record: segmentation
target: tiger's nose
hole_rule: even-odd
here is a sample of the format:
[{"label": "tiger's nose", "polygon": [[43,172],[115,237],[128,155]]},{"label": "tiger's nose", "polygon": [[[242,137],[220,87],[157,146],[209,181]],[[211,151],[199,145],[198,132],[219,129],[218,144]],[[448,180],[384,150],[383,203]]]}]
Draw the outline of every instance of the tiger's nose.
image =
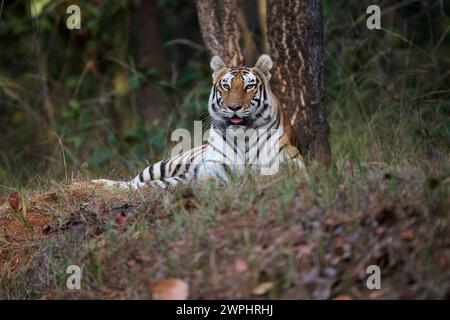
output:
[{"label": "tiger's nose", "polygon": [[231,104],[227,107],[230,109],[234,111],[238,111],[238,110],[242,109],[242,105],[236,104]]}]

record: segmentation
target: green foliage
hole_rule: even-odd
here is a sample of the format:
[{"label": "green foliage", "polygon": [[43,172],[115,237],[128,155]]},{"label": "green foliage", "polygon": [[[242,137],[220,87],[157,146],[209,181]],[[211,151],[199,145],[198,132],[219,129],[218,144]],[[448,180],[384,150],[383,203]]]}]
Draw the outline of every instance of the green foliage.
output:
[{"label": "green foliage", "polygon": [[[361,1],[357,6],[341,2],[324,2],[326,58],[325,65],[325,86],[330,108],[330,120],[332,128],[332,146],[335,159],[349,159],[356,162],[367,161],[394,163],[407,162],[417,164],[425,160],[431,148],[442,158],[448,157],[450,136],[447,129],[450,115],[447,107],[450,100],[450,92],[448,88],[450,76],[446,71],[449,67],[450,42],[449,34],[441,22],[449,20],[448,16],[437,3],[427,7],[419,2],[409,5],[404,5],[382,17],[382,30],[371,31],[366,28],[365,8],[372,3],[368,1]],[[389,11],[388,5],[384,10]]]}]

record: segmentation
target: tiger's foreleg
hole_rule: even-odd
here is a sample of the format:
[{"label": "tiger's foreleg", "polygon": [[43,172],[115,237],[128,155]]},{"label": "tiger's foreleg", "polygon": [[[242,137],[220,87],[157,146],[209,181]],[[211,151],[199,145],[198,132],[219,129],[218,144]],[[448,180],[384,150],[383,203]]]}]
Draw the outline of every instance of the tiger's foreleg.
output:
[{"label": "tiger's foreleg", "polygon": [[136,178],[128,182],[124,181],[117,181],[105,179],[92,180],[92,182],[96,184],[101,185],[108,187],[114,187],[124,189],[133,190],[141,188],[146,187],[146,186],[160,189],[166,189],[174,187],[182,180],[180,177],[170,177],[162,179],[154,180],[143,182],[141,182],[138,175]]}]

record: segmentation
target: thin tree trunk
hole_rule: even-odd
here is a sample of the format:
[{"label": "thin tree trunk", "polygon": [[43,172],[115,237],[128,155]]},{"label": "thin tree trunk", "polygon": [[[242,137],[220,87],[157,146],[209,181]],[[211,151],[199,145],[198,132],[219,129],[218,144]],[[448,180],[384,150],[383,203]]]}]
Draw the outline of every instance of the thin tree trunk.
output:
[{"label": "thin tree trunk", "polygon": [[312,138],[311,152],[315,159],[328,166],[331,161],[331,149],[329,143],[329,138],[330,128],[327,119],[326,111],[323,102],[324,95],[323,74],[324,67],[323,62],[324,55],[322,2],[321,0],[308,0],[307,7],[307,21],[308,43],[308,67],[310,78],[308,79],[310,84],[309,89],[309,107],[311,116]]},{"label": "thin tree trunk", "polygon": [[[164,57],[163,43],[161,37],[158,13],[155,0],[141,0],[137,2],[138,9],[136,18],[137,22],[136,25],[137,33],[135,52],[134,56],[138,69],[143,70],[151,68],[155,68],[157,75],[164,75],[168,70],[168,66]],[[144,84],[137,94],[137,106],[140,114],[148,122],[152,122],[162,119],[168,110],[159,110],[162,102],[159,95],[151,84]]]},{"label": "thin tree trunk", "polygon": [[223,0],[218,2],[218,6],[216,7],[213,0],[196,0],[196,4],[199,23],[204,43],[208,50],[213,55],[220,55],[225,62],[231,66],[243,65],[243,57],[240,46],[240,41],[241,35],[238,26],[238,13],[236,0]]}]

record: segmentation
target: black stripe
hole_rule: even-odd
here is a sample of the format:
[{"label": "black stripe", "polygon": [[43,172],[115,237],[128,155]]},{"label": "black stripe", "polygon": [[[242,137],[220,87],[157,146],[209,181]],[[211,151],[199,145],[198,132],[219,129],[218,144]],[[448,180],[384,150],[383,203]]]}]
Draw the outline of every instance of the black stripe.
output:
[{"label": "black stripe", "polygon": [[250,142],[250,136],[249,138],[246,134],[245,136],[244,143],[244,151],[245,149],[244,158],[244,163],[248,163],[249,161]]},{"label": "black stripe", "polygon": [[278,154],[282,153],[282,152],[284,149],[285,148],[289,145],[287,144],[284,145],[279,149]]},{"label": "black stripe", "polygon": [[161,162],[160,167],[160,177],[163,178],[165,177],[166,169],[166,167],[168,160],[165,160]]},{"label": "black stripe", "polygon": [[166,181],[166,178],[165,178],[161,180],[165,185],[166,187],[170,187],[171,186],[169,182]]},{"label": "black stripe", "polygon": [[199,166],[198,164],[197,164],[194,169],[194,180],[197,179],[198,172]]},{"label": "black stripe", "polygon": [[262,116],[262,115],[266,110],[269,106],[269,104],[265,103],[263,106],[261,111],[260,111],[256,114],[254,115],[258,118]]},{"label": "black stripe", "polygon": [[257,139],[256,143],[257,147],[257,152],[256,159],[258,162],[260,150],[259,143],[259,135],[257,135]]},{"label": "black stripe", "polygon": [[229,160],[231,163],[231,161],[232,160],[228,159],[227,155],[223,153],[223,152],[213,145],[211,143],[211,148],[212,146],[213,150],[219,153],[223,156],[225,160]]},{"label": "black stripe", "polygon": [[181,164],[177,164],[175,167],[174,172],[173,170],[172,176],[176,176],[176,175],[181,167]]},{"label": "black stripe", "polygon": [[153,181],[154,180],[153,165],[154,167],[153,163],[152,165],[148,167],[150,177],[150,181]]},{"label": "black stripe", "polygon": [[295,155],[290,158],[290,159],[294,159],[300,155],[300,154],[298,151]]},{"label": "black stripe", "polygon": [[139,180],[142,184],[144,181],[143,172],[142,170],[139,174]]}]

